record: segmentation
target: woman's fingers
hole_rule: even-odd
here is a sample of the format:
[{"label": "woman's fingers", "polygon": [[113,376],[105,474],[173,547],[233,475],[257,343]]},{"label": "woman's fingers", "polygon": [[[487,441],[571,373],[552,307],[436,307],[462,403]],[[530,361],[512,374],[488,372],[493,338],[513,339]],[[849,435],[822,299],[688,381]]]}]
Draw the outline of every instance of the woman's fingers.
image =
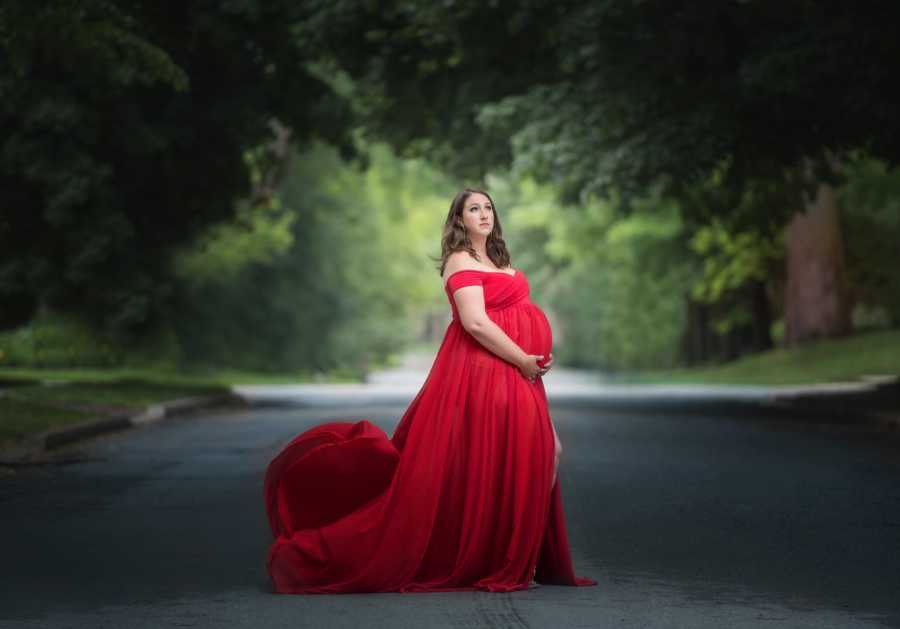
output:
[{"label": "woman's fingers", "polygon": [[535,375],[530,377],[526,375],[526,379],[532,383],[536,382],[536,377],[545,375],[549,369],[552,365],[553,359],[552,353],[549,353],[547,362],[542,366],[539,367],[538,371]]}]

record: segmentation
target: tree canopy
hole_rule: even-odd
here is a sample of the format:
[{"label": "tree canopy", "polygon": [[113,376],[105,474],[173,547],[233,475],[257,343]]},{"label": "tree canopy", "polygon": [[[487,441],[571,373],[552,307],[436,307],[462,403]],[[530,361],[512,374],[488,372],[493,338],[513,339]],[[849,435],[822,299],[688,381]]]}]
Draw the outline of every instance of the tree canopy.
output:
[{"label": "tree canopy", "polygon": [[20,0],[3,0],[0,4],[0,125],[5,131],[0,146],[0,184],[7,195],[0,216],[0,326],[14,326],[28,320],[40,303],[80,315],[113,331],[126,333],[155,323],[172,293],[169,254],[211,224],[233,216],[236,199],[250,195],[251,183],[244,152],[270,138],[273,117],[290,126],[295,142],[318,136],[351,151],[347,107],[309,68],[291,28],[303,15],[295,2],[276,0],[218,3],[140,3],[100,0],[54,0],[37,4]]},{"label": "tree canopy", "polygon": [[[288,277],[299,246],[356,234],[351,227],[323,219],[320,231],[305,233],[293,222],[315,224],[318,203],[354,221],[363,214],[353,195],[332,194],[330,201],[278,184],[285,155],[311,160],[320,152],[288,151],[322,138],[346,157],[385,139],[400,157],[421,156],[468,184],[511,167],[510,181],[532,181],[573,207],[562,222],[571,234],[554,234],[549,214],[530,236],[539,248],[581,247],[579,253],[545,264],[568,268],[573,283],[594,264],[619,265],[595,288],[624,303],[661,290],[688,295],[715,303],[737,328],[748,318],[738,308],[748,293],[764,314],[773,267],[783,264],[775,246],[789,216],[804,207],[803,188],[852,172],[855,181],[894,181],[893,171],[869,172],[859,164],[895,165],[900,159],[899,97],[888,87],[900,64],[900,44],[893,32],[900,5],[882,0],[852,6],[809,0],[772,3],[750,0],[705,3],[648,1],[538,0],[516,3],[333,0],[137,4],[123,0],[51,0],[36,6],[22,0],[0,0],[0,182],[7,193],[0,219],[0,328],[23,324],[41,303],[121,333],[148,328],[166,314],[209,299],[203,277],[241,277],[216,298],[234,309],[244,298],[291,294],[299,286],[321,286],[276,280],[271,267]],[[851,245],[851,278],[874,303],[892,256],[893,206],[862,192],[857,182],[846,197],[868,205],[848,219]],[[617,344],[632,365],[677,359],[672,348],[681,323],[659,329],[655,320],[631,321],[622,312],[606,308],[607,325],[659,330],[653,355]],[[358,263],[356,255],[331,244],[316,253]],[[656,284],[640,275],[656,263],[669,272]],[[866,251],[858,242],[877,232],[888,245]],[[589,326],[599,313],[573,307],[571,316]],[[264,355],[273,356],[287,346],[275,337]],[[295,363],[306,350],[298,343],[283,364]],[[286,314],[284,330],[303,328],[299,318]],[[291,208],[279,206],[280,193],[301,201]],[[251,306],[246,320],[272,320]],[[180,322],[183,336],[193,335],[193,322]],[[883,161],[851,163],[864,154]],[[346,286],[368,286],[347,275]],[[197,319],[218,314],[211,305]],[[769,330],[767,313],[756,327]]]},{"label": "tree canopy", "polygon": [[[827,155],[861,147],[892,163],[900,159],[900,97],[889,86],[900,67],[900,45],[893,28],[900,18],[900,4],[884,0],[855,5],[807,0],[776,3],[735,0],[720,3],[569,0],[561,2],[496,3],[360,2],[349,0],[320,9],[306,27],[316,32],[316,45],[361,83],[360,94],[378,96],[367,99],[366,122],[370,129],[389,139],[398,150],[426,153],[447,167],[469,176],[511,161],[519,171],[559,185],[566,200],[619,190],[625,203],[663,176],[677,194],[719,169],[737,192],[753,180],[781,179],[808,158],[823,177],[829,174]],[[781,186],[769,192],[796,196],[796,192]],[[731,198],[718,211],[734,209]]]}]

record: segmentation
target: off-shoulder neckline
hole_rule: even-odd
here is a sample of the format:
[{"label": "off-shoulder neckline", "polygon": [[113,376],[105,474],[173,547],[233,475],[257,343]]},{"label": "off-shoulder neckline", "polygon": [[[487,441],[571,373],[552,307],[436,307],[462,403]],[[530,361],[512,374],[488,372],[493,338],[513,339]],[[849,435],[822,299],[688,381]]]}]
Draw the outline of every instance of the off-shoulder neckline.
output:
[{"label": "off-shoulder neckline", "polygon": [[500,274],[505,275],[512,278],[519,274],[517,269],[513,269],[513,273],[508,273],[504,271],[488,271],[480,269],[460,269],[451,273],[444,278],[444,287],[446,288],[448,285],[450,277],[458,273],[467,271],[472,272],[479,272],[487,274]]}]

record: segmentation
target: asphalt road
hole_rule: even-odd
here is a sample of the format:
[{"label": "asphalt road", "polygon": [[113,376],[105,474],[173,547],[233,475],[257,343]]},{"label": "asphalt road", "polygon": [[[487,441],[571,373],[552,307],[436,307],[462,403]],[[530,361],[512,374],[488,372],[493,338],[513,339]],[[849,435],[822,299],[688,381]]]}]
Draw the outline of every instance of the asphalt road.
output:
[{"label": "asphalt road", "polygon": [[688,406],[657,400],[633,404],[550,403],[564,448],[560,473],[576,572],[599,580],[596,588],[543,587],[509,594],[455,593],[294,596],[272,594],[263,564],[270,539],[261,493],[266,464],[293,435],[320,421],[368,418],[390,433],[405,405],[355,407],[279,407],[217,412],[167,421],[91,440],[61,452],[58,464],[0,471],[0,628],[312,627],[817,627],[900,627],[900,444],[896,435],[768,417],[765,411],[733,403],[694,401]]}]

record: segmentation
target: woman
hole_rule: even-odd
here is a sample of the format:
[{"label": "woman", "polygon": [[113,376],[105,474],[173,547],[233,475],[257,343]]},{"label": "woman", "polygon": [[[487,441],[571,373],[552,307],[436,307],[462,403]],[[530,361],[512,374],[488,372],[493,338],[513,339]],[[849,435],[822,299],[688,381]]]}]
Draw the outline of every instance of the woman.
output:
[{"label": "woman", "polygon": [[367,420],[322,424],[299,435],[270,463],[265,480],[266,507],[274,537],[266,565],[276,593],[412,592],[458,590],[514,591],[540,583],[595,585],[595,581],[574,576],[556,470],[561,449],[549,415],[542,377],[551,366],[551,329],[543,312],[530,301],[527,277],[511,267],[495,207],[487,192],[466,188],[454,198],[444,228],[440,269],[453,315],[428,377],[389,438]]}]

